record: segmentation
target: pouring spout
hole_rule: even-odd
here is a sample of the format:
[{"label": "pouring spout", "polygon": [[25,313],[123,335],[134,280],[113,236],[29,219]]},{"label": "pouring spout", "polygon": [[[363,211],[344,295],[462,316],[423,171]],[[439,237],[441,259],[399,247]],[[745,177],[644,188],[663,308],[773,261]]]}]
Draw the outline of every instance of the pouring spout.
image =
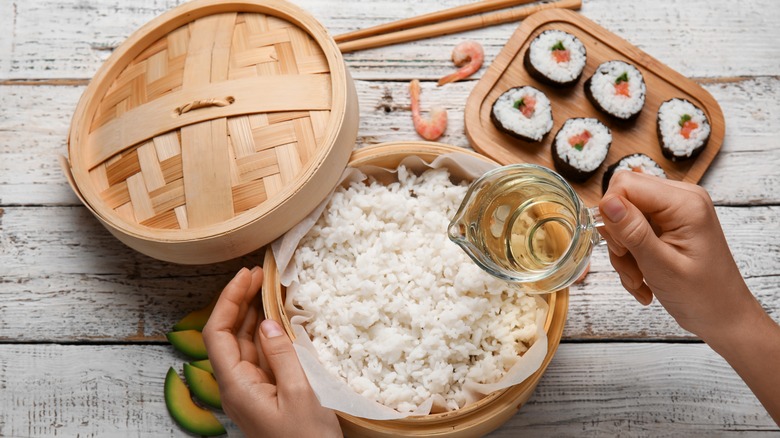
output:
[{"label": "pouring spout", "polygon": [[475,247],[473,243],[469,238],[468,229],[468,224],[460,220],[456,217],[448,226],[448,236],[450,240],[456,244],[474,261],[481,267],[485,265],[484,254]]},{"label": "pouring spout", "polygon": [[448,226],[448,237],[454,242],[462,245],[466,240],[466,225],[454,219]]}]

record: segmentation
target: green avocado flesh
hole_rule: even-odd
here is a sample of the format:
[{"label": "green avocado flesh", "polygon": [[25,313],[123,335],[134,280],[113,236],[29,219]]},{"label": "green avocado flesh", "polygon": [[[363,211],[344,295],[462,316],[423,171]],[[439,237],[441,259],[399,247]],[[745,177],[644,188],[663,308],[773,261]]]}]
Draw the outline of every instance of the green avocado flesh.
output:
[{"label": "green avocado flesh", "polygon": [[212,374],[214,373],[213,367],[212,366],[210,360],[206,359],[204,360],[200,360],[192,362],[189,364],[195,367],[208,372]]},{"label": "green avocado flesh", "polygon": [[195,397],[211,407],[222,408],[220,395],[217,382],[211,373],[185,363],[184,366],[184,374],[187,384]]},{"label": "green avocado flesh", "polygon": [[216,300],[213,300],[212,303],[205,307],[191,312],[185,316],[173,326],[173,331],[194,330],[202,331],[208,320],[216,304]]},{"label": "green avocado flesh", "polygon": [[191,399],[189,390],[173,368],[170,368],[166,376],[164,387],[164,393],[166,405],[171,415],[177,423],[186,430],[197,435],[208,436],[213,436],[225,434],[226,430],[213,413],[196,405]]},{"label": "green avocado flesh", "polygon": [[166,336],[169,342],[179,351],[195,359],[207,359],[207,354],[205,345],[201,331],[193,330],[184,330],[182,331],[176,331],[167,333]]}]

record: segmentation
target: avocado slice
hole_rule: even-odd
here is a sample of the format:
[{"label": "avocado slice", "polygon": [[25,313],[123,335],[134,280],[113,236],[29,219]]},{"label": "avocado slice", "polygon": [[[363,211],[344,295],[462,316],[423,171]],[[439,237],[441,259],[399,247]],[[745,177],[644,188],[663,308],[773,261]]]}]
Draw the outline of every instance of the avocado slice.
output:
[{"label": "avocado slice", "polygon": [[195,367],[208,372],[214,375],[214,371],[212,366],[210,360],[206,359],[204,360],[200,360],[192,362],[189,364]]},{"label": "avocado slice", "polygon": [[197,435],[208,436],[213,436],[225,434],[226,430],[213,413],[196,405],[191,398],[188,388],[172,367],[169,369],[165,379],[164,390],[165,402],[170,414],[178,424],[186,430]]},{"label": "avocado slice", "polygon": [[216,304],[217,300],[215,298],[208,306],[191,312],[185,316],[173,326],[173,331],[194,330],[202,331],[208,320]]},{"label": "avocado slice", "polygon": [[217,382],[214,377],[210,372],[200,369],[185,362],[184,367],[184,375],[188,386],[197,399],[212,407],[222,409],[221,399]]},{"label": "avocado slice", "polygon": [[167,333],[166,336],[169,342],[179,351],[195,359],[207,359],[207,353],[203,337],[201,332],[196,330],[185,330],[181,331],[176,331]]}]

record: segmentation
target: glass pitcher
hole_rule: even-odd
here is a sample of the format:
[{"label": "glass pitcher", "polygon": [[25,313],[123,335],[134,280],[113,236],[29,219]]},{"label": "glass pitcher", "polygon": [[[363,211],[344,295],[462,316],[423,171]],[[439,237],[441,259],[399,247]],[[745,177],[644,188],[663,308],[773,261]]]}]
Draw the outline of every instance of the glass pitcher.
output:
[{"label": "glass pitcher", "polygon": [[595,227],[603,225],[598,207],[586,208],[571,186],[558,174],[544,167],[532,164],[514,164],[491,170],[472,183],[458,211],[448,226],[448,237],[460,246],[482,269],[499,278],[521,284],[527,293],[548,293],[567,287],[580,277],[587,267],[593,246],[603,241]]}]

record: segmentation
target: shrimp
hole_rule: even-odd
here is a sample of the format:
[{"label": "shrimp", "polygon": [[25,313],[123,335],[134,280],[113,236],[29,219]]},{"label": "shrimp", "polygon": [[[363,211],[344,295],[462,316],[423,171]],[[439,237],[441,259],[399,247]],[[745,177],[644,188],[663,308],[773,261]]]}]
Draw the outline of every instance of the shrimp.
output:
[{"label": "shrimp", "polygon": [[447,112],[442,108],[435,108],[431,110],[431,115],[429,120],[425,120],[420,114],[419,102],[420,94],[420,86],[419,82],[416,78],[410,84],[412,119],[416,132],[425,139],[431,141],[438,139],[445,131],[447,124]]},{"label": "shrimp", "polygon": [[441,78],[438,82],[438,87],[442,85],[466,78],[479,70],[483,63],[484,59],[484,54],[482,46],[478,43],[473,41],[465,41],[455,46],[452,52],[452,60],[455,65],[461,68],[455,72]]}]

